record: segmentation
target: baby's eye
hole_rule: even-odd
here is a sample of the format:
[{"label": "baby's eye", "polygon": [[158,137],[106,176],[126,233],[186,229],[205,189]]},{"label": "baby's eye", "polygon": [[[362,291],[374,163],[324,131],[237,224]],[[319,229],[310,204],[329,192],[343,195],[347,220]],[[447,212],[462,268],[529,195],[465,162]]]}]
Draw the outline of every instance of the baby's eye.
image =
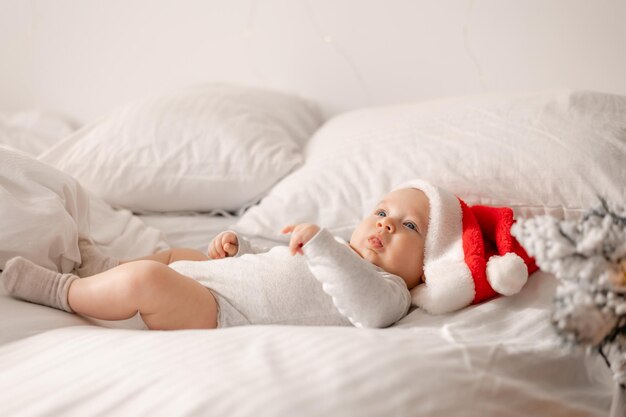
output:
[{"label": "baby's eye", "polygon": [[412,222],[405,222],[404,225],[408,228],[412,230],[418,231],[416,224]]},{"label": "baby's eye", "polygon": [[386,212],[384,210],[380,209],[375,211],[375,215],[381,217],[386,217]]}]

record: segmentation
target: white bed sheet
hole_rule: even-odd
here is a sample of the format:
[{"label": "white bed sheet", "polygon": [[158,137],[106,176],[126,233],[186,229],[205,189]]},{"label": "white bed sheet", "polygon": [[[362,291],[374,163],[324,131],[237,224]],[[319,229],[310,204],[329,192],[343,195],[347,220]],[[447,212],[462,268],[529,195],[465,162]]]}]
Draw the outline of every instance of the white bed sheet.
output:
[{"label": "white bed sheet", "polygon": [[222,231],[230,229],[233,224],[237,222],[239,218],[228,213],[218,214],[184,213],[186,214],[145,214],[138,217],[147,225],[162,231],[165,236],[166,241],[173,247],[184,247],[191,248],[205,252],[212,238]]},{"label": "white bed sheet", "polygon": [[[172,416],[456,416],[601,416],[609,413],[613,383],[610,372],[601,359],[563,351],[549,324],[554,278],[537,272],[519,295],[494,300],[447,316],[431,316],[416,310],[392,328],[382,330],[330,327],[254,326],[207,331],[150,332],[139,330],[143,325],[138,318],[120,323],[97,322],[52,309],[11,299],[0,289],[1,344],[0,349],[0,403],[3,416],[163,415]],[[235,218],[196,215],[178,216],[141,216],[145,223],[163,231],[170,245],[204,249],[211,238],[234,222]]]}]

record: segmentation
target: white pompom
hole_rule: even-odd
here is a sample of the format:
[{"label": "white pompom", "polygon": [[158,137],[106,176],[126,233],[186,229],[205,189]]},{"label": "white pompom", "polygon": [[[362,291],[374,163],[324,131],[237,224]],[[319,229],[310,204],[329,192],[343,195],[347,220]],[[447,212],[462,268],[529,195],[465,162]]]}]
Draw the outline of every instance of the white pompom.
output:
[{"label": "white pompom", "polygon": [[522,258],[511,252],[501,256],[493,256],[488,260],[486,270],[487,278],[492,288],[500,294],[508,296],[518,293],[525,284],[528,278],[528,269]]}]

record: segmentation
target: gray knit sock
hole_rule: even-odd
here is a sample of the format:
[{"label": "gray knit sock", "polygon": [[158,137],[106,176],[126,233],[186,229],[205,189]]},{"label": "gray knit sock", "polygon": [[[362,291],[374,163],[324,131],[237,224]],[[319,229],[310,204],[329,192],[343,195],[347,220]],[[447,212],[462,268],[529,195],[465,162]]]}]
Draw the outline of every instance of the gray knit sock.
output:
[{"label": "gray knit sock", "polygon": [[75,268],[76,274],[80,277],[85,277],[92,276],[113,268],[119,265],[119,260],[108,256],[101,252],[99,248],[91,240],[84,238],[79,238],[78,244],[81,257],[81,265]]},{"label": "gray knit sock", "polygon": [[2,273],[5,288],[10,295],[27,301],[52,307],[69,312],[73,312],[68,303],[68,293],[71,283],[80,277],[75,275],[58,273],[35,264],[25,258],[19,257],[15,257],[7,262]]}]

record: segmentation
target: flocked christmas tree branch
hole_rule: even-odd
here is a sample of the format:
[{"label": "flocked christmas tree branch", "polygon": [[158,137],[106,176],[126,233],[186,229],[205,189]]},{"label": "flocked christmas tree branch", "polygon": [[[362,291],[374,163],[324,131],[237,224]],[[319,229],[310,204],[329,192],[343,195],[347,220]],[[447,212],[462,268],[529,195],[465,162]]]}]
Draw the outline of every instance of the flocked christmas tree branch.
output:
[{"label": "flocked christmas tree branch", "polygon": [[540,268],[555,275],[559,281],[556,293],[552,320],[557,332],[567,345],[585,348],[590,352],[613,352],[611,367],[619,384],[626,384],[626,209],[599,199],[598,203],[577,221],[563,221],[547,216],[518,220],[511,231],[537,263]]}]

